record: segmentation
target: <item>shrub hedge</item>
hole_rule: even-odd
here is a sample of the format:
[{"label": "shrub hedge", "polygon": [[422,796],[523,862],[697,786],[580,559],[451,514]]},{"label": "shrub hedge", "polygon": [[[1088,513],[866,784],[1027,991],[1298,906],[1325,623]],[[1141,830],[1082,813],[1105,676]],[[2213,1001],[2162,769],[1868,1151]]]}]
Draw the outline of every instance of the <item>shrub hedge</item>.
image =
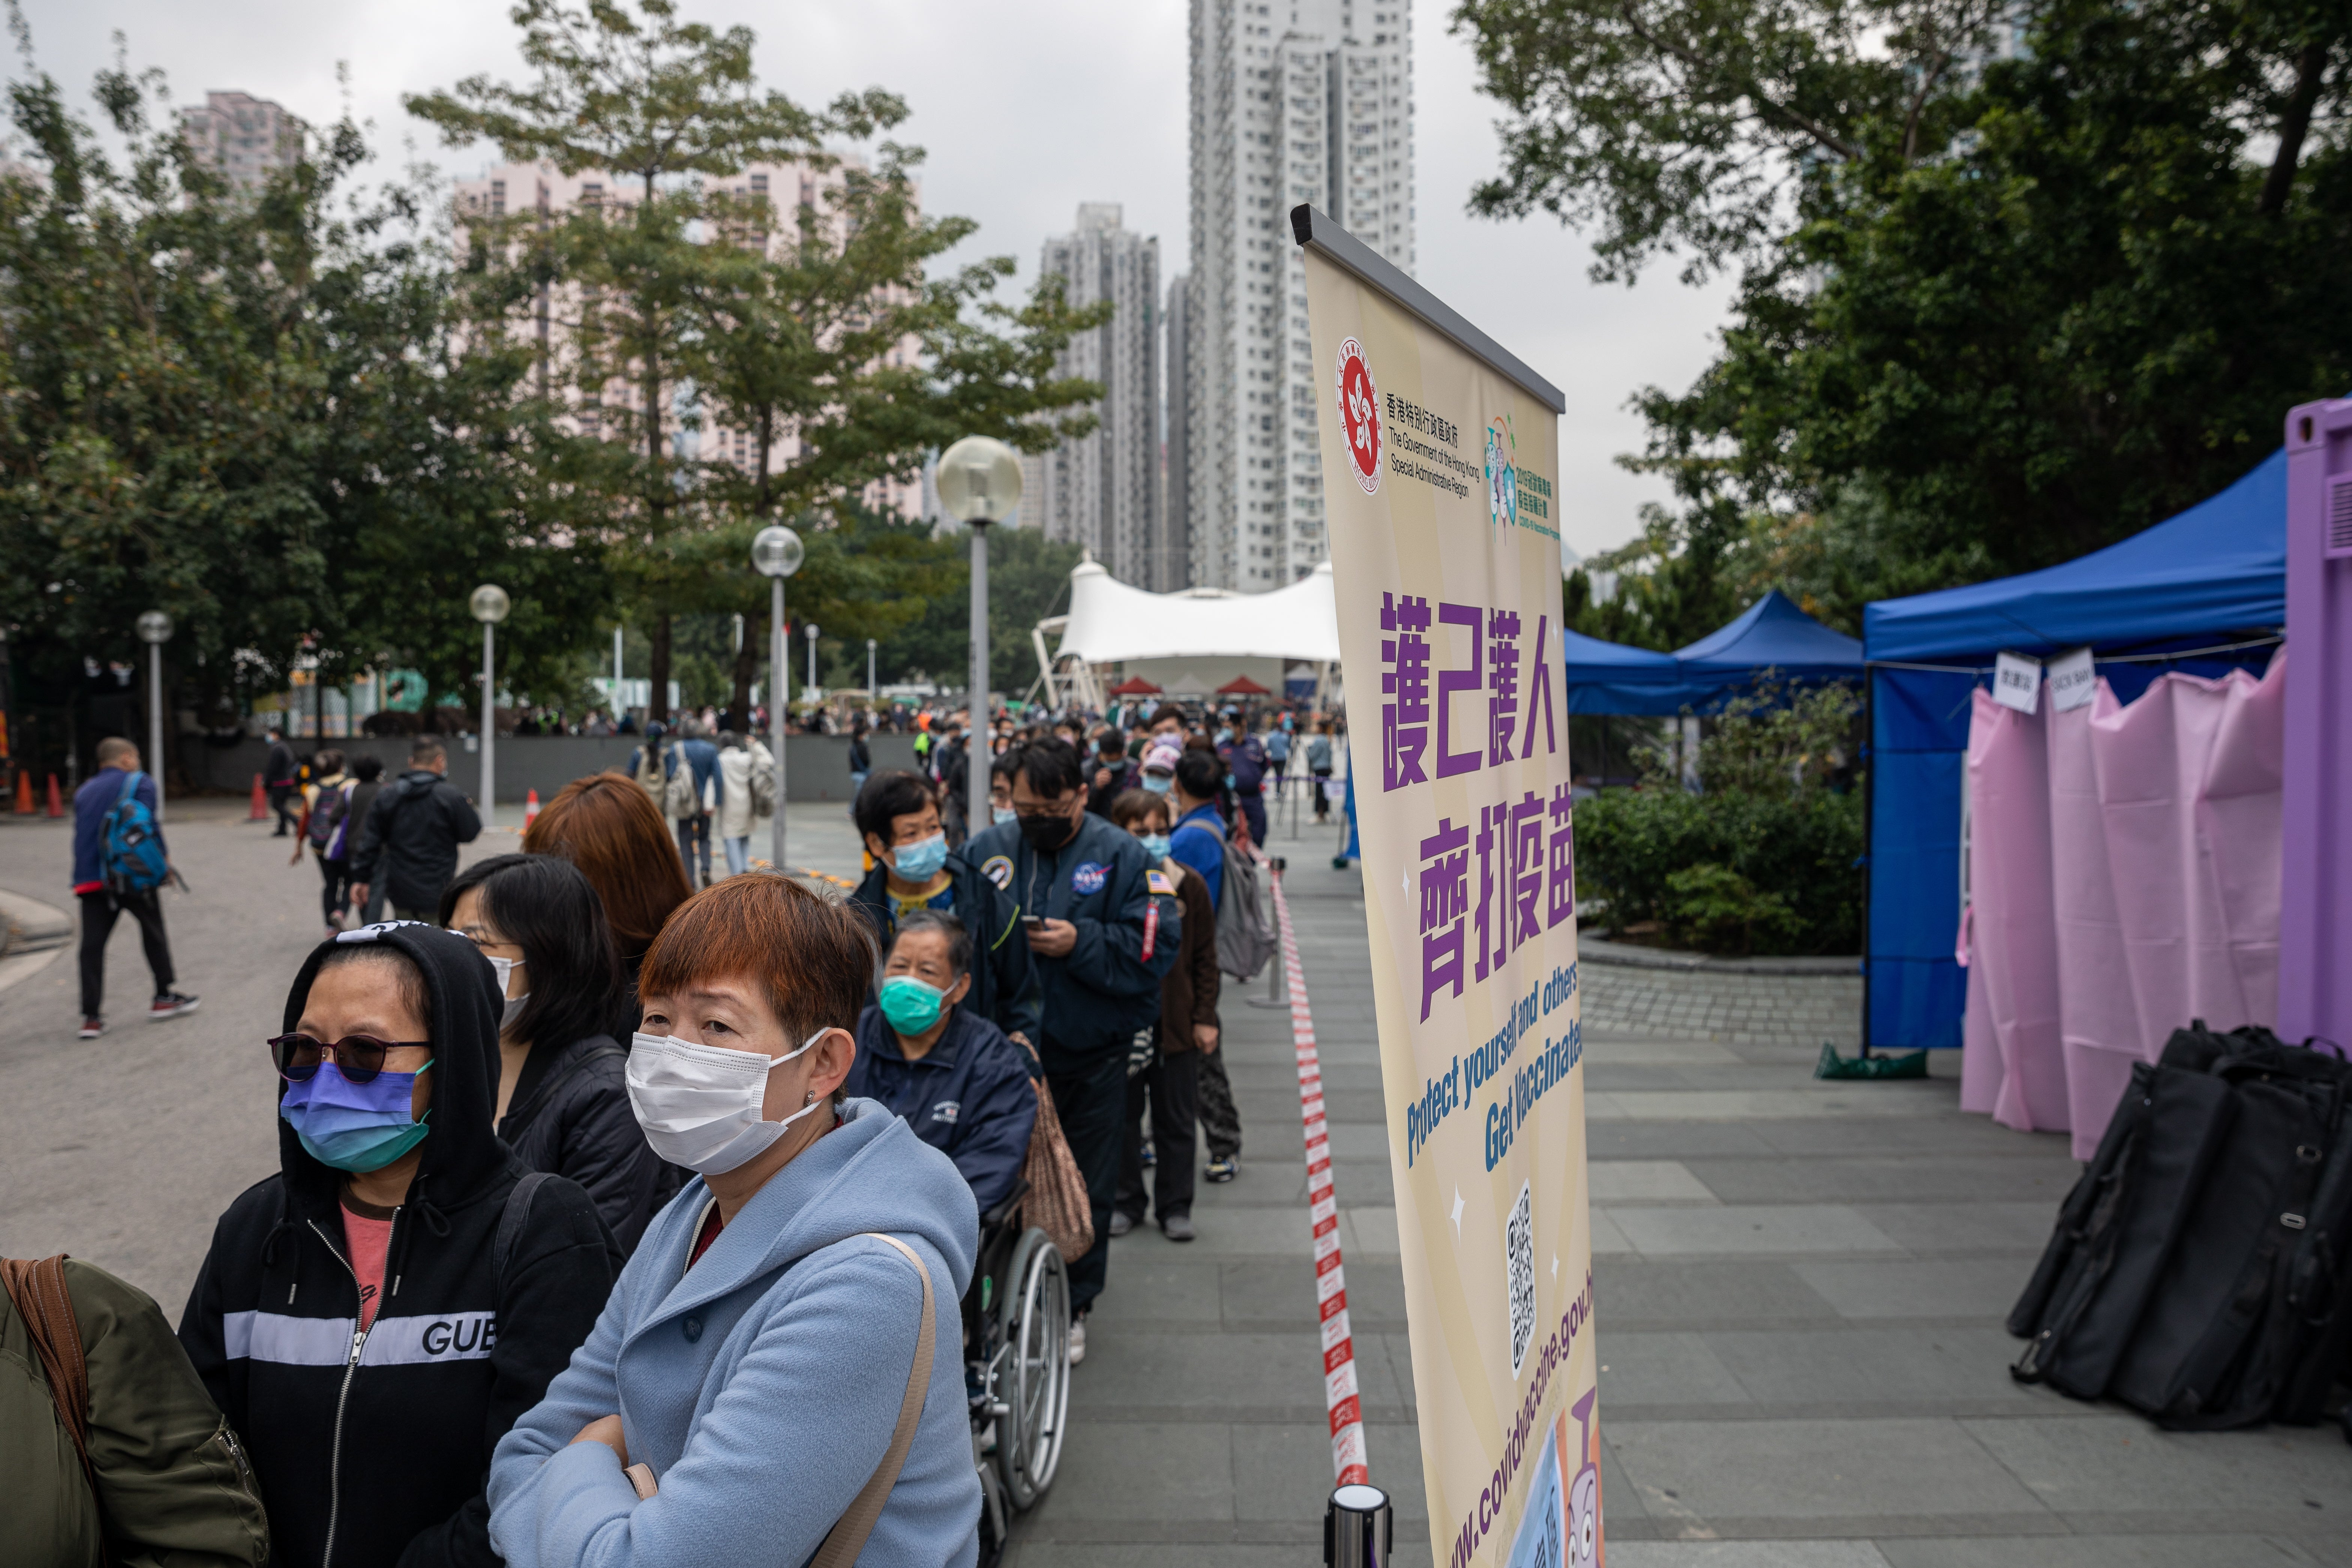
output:
[{"label": "shrub hedge", "polygon": [[[1675,936],[1710,950],[1773,954],[1846,954],[1861,951],[1863,820],[1860,794],[1812,789],[1778,797],[1736,793],[1693,794],[1670,786],[1607,790],[1578,805],[1575,816],[1575,862],[1579,897],[1604,899],[1612,929],[1658,920]],[[1717,868],[1747,885],[1744,891],[1725,877],[1692,878],[1696,868]],[[1757,919],[1725,918],[1751,900]]]}]

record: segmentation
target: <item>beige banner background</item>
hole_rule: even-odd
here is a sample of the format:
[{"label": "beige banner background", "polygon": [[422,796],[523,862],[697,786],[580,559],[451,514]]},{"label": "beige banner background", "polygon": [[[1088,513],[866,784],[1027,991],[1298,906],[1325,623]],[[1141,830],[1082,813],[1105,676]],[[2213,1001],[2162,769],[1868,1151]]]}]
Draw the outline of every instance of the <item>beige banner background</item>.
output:
[{"label": "beige banner background", "polygon": [[[1596,1383],[1570,813],[1568,723],[1560,688],[1557,418],[1548,406],[1311,247],[1305,258],[1323,479],[1338,604],[1362,869],[1433,1560],[1440,1563],[1591,1563],[1599,1560]],[[1450,971],[1459,940],[1459,994]]]}]

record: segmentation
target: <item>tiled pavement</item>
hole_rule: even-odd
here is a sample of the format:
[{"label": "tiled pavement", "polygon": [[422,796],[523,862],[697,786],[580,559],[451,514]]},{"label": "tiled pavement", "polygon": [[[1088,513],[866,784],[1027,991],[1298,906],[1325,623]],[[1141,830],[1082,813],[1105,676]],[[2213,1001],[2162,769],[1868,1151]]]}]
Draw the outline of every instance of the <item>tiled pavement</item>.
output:
[{"label": "tiled pavement", "polygon": [[[2352,1452],[2332,1430],[2186,1436],[2009,1382],[2013,1345],[1999,1329],[2074,1170],[2061,1136],[2022,1137],[1958,1113],[1952,1082],[1817,1085],[1808,1048],[1600,1037],[1587,1048],[1608,1529],[1615,1568],[2087,1568],[2352,1563]],[[1224,1009],[1248,1142],[1240,1181],[1201,1190],[1199,1242],[1180,1248],[1147,1228],[1120,1242],[1074,1394],[1072,1436],[1056,1488],[1016,1529],[1017,1565],[1313,1564],[1328,1473],[1288,1015],[1240,1006]],[[310,938],[315,874],[224,810],[175,816],[174,847],[196,890],[169,906],[184,975],[207,996],[204,1012],[162,1027],[130,1024],[96,1048],[73,1044],[71,963],[60,959],[0,995],[0,1255],[40,1256],[63,1247],[123,1272],[176,1311],[215,1215],[273,1158],[266,1082],[256,1048]],[[1357,877],[1330,871],[1321,838],[1296,846],[1288,885],[1322,1054],[1373,1479],[1397,1495],[1399,1563],[1429,1563]],[[0,886],[63,904],[64,824],[0,825]],[[797,862],[845,872],[855,839],[823,809],[793,815]],[[129,937],[118,937],[109,976],[118,1007],[130,1012],[145,980]]]},{"label": "tiled pavement", "polygon": [[[1607,1530],[1613,1568],[2106,1568],[2111,1565],[2352,1563],[2352,1451],[2333,1429],[2193,1436],[2161,1433],[2126,1410],[2083,1405],[2008,1378],[2016,1347],[2000,1327],[2075,1172],[2063,1135],[2021,1136],[1959,1111],[1947,1060],[1929,1082],[1823,1085],[1810,1079],[1812,1047],[1601,1038],[1587,1049]],[[1229,1001],[1223,1013],[1248,1141],[1238,1182],[1200,1190],[1197,1242],[1180,1247],[1146,1226],[1119,1242],[1074,1384],[1071,1441],[1053,1492],[1015,1528],[1018,1568],[1310,1564],[1319,1561],[1320,1509],[1330,1486],[1288,1016]],[[1398,1563],[1430,1563],[1358,878],[1328,870],[1318,843],[1294,854],[1287,881],[1323,1064],[1372,1475],[1398,1501]]]}]

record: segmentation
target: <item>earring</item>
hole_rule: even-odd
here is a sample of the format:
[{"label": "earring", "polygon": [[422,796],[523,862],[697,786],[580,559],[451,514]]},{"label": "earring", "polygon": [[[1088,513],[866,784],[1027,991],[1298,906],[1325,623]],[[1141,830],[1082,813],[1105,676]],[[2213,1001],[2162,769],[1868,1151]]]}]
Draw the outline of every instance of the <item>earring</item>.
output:
[{"label": "earring", "polygon": [[806,1092],[803,1102],[804,1106],[814,1103],[816,1097],[813,1089]]}]

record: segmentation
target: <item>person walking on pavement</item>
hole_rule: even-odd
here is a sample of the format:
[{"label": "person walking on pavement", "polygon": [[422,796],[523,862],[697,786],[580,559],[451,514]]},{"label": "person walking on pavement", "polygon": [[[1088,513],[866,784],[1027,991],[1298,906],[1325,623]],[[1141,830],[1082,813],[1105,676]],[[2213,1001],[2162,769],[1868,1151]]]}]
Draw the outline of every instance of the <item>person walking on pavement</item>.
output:
[{"label": "person walking on pavement", "polygon": [[353,782],[344,775],[344,753],[336,748],[319,752],[313,764],[318,776],[304,787],[299,837],[293,860],[299,860],[306,844],[319,864],[323,880],[321,905],[327,933],[331,935],[342,930],[342,915],[349,900],[350,851],[354,840],[348,810]]},{"label": "person walking on pavement", "polygon": [[457,869],[458,846],[474,840],[481,831],[481,819],[462,793],[446,781],[447,754],[438,738],[420,735],[410,746],[407,772],[374,797],[352,858],[352,897],[365,907],[380,884],[386,892],[396,919],[432,921],[443,891]]},{"label": "person walking on pavement", "polygon": [[751,841],[760,817],[772,818],[772,810],[761,811],[758,806],[761,783],[771,797],[774,791],[773,761],[757,737],[742,737],[730,731],[719,735],[719,803],[716,825],[730,876],[745,874],[751,868]]},{"label": "person walking on pavement", "polygon": [[288,837],[294,817],[288,805],[299,781],[299,767],[281,726],[272,725],[267,731],[269,743],[264,769],[265,789],[278,825],[272,837]]},{"label": "person walking on pavement", "polygon": [[1226,782],[1233,794],[1236,809],[1247,826],[1251,842],[1261,847],[1265,843],[1267,820],[1262,791],[1268,760],[1264,746],[1256,737],[1236,728],[1234,738],[1218,748],[1224,764]]},{"label": "person walking on pavement", "polygon": [[1313,780],[1315,819],[1319,826],[1327,821],[1329,805],[1329,787],[1334,770],[1333,748],[1330,721],[1327,719],[1318,722],[1306,742],[1306,753],[1308,771]]},{"label": "person walking on pavement", "polygon": [[723,803],[718,749],[706,738],[700,721],[688,718],[680,723],[681,739],[669,747],[663,759],[667,813],[675,822],[679,855],[691,887],[703,887],[710,884],[712,868],[711,831],[714,814]]},{"label": "person walking on pavement", "polygon": [[867,726],[862,716],[853,726],[848,756],[848,763],[852,783],[853,816],[855,800],[863,788],[872,770],[871,753],[866,741]]},{"label": "person walking on pavement", "polygon": [[1069,1268],[1072,1304],[1071,1360],[1084,1358],[1084,1313],[1105,1287],[1126,1100],[1127,1063],[1133,1038],[1158,1019],[1161,982],[1175,962],[1181,941],[1181,916],[1175,899],[1152,892],[1144,851],[1132,837],[1086,810],[1086,779],[1079,756],[1066,742],[1046,740],[1014,744],[1005,754],[1016,821],[978,833],[962,850],[967,862],[1014,896],[1024,921],[1044,997],[1039,1055],[1070,1152],[1088,1188],[1096,1240]]},{"label": "person walking on pavement", "polygon": [[76,791],[72,885],[80,910],[79,972],[82,1020],[78,1037],[91,1040],[103,1033],[104,951],[118,919],[126,912],[137,921],[154,988],[148,1016],[154,1022],[194,1012],[200,999],[174,990],[175,976],[161,906],[162,878],[137,887],[144,879],[124,865],[110,865],[109,819],[113,816],[128,832],[144,832],[167,874],[170,863],[154,814],[159,801],[154,779],[141,771],[140,752],[130,740],[111,736],[98,744],[98,771]]},{"label": "person walking on pavement", "polygon": [[880,951],[888,952],[900,923],[919,909],[951,914],[960,921],[975,952],[961,1010],[990,1021],[1008,1036],[1034,1047],[1039,1034],[1039,1003],[1032,986],[1033,959],[1013,896],[970,864],[950,855],[936,795],[925,780],[908,771],[890,771],[870,779],[853,805],[866,849],[876,864],[849,900],[868,918]]},{"label": "person walking on pavement", "polygon": [[1141,1120],[1148,1100],[1157,1158],[1150,1205],[1170,1240],[1188,1242],[1196,1235],[1192,1219],[1200,1063],[1219,1047],[1220,1027],[1217,1006],[1221,985],[1216,952],[1215,913],[1202,879],[1169,857],[1171,807],[1164,795],[1134,789],[1112,803],[1111,820],[1136,838],[1149,858],[1154,892],[1164,880],[1182,908],[1182,936],[1178,959],[1163,981],[1151,1065],[1129,1077],[1118,1194],[1110,1223],[1113,1236],[1123,1234],[1145,1218]]},{"label": "person walking on pavement", "polygon": [[373,755],[362,755],[350,761],[351,789],[344,808],[346,826],[344,838],[346,901],[355,907],[358,924],[375,924],[381,918],[384,894],[382,883],[370,889],[371,896],[362,900],[354,896],[354,883],[349,873],[349,859],[354,852],[374,801],[383,789],[383,761]]}]

